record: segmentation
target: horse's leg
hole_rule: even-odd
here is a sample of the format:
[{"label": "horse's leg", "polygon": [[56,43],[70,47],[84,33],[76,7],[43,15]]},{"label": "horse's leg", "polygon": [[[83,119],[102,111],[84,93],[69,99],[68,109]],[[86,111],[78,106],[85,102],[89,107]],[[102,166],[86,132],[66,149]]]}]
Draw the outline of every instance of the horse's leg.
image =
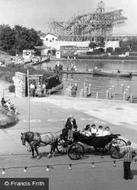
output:
[{"label": "horse's leg", "polygon": [[58,145],[58,139],[59,141],[58,137],[52,145],[53,156],[53,158],[55,154],[55,150],[59,150],[57,149]]},{"label": "horse's leg", "polygon": [[34,144],[34,149],[37,155],[37,159],[41,158],[40,157],[38,150],[38,144],[36,144],[38,143]]},{"label": "horse's leg", "polygon": [[50,145],[50,151],[48,155],[46,156],[49,158],[53,157],[52,156],[52,145]]},{"label": "horse's leg", "polygon": [[32,158],[34,158],[34,148],[31,144],[31,146]]},{"label": "horse's leg", "polygon": [[55,152],[56,142],[55,142],[51,145],[52,149],[51,147],[52,151],[52,157],[56,156],[55,155]]},{"label": "horse's leg", "polygon": [[57,141],[53,143],[50,145],[50,153],[48,154],[48,158],[53,157],[54,157],[55,153],[55,150],[57,146]]},{"label": "horse's leg", "polygon": [[38,151],[38,147],[36,145],[35,150],[37,155],[37,159],[40,159],[40,156]]}]

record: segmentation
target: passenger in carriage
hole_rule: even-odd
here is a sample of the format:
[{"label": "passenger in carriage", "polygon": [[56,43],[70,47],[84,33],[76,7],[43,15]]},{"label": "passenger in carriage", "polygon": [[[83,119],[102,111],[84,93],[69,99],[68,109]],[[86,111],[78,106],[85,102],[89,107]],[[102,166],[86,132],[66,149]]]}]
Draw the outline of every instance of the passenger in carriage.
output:
[{"label": "passenger in carriage", "polygon": [[91,129],[89,124],[87,124],[85,128],[82,130],[82,134],[86,135],[87,136],[91,136],[92,134]]},{"label": "passenger in carriage", "polygon": [[96,137],[97,129],[95,124],[92,124],[91,127],[91,133],[94,137],[95,135]]},{"label": "passenger in carriage", "polygon": [[101,124],[98,128],[96,135],[97,136],[103,136],[103,126]]},{"label": "passenger in carriage", "polygon": [[106,126],[103,132],[103,136],[111,135],[110,127]]}]

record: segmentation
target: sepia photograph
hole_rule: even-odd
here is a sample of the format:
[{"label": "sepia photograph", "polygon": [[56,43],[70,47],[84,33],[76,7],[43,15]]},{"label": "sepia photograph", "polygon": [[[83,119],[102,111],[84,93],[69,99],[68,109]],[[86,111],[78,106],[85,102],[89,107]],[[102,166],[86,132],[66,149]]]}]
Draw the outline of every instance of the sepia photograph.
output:
[{"label": "sepia photograph", "polygon": [[137,21],[136,0],[49,0],[0,0],[0,119],[0,190],[7,190],[115,190],[136,190],[137,186]]}]

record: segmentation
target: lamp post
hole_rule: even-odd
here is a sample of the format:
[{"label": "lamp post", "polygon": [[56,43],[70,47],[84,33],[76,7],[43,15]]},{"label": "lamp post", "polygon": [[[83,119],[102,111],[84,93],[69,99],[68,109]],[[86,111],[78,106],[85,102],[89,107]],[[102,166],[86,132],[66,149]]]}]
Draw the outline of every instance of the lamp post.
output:
[{"label": "lamp post", "polygon": [[30,132],[30,95],[29,82],[29,70],[27,68],[27,84],[28,90],[27,88],[28,96],[28,110],[29,114],[28,112],[28,118],[29,130]]}]

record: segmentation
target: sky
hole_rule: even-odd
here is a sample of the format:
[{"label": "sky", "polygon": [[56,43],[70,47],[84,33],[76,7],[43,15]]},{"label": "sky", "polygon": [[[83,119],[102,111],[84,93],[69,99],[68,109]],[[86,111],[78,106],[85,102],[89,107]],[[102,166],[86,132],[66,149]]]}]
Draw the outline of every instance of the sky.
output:
[{"label": "sky", "polygon": [[[88,13],[93,12],[96,10],[97,5],[100,0],[0,0],[0,24],[8,24],[11,26],[13,26],[17,24],[27,27],[37,29],[35,30],[40,30],[44,32],[47,32],[48,28],[48,23],[52,21],[53,20],[69,20],[72,16],[88,12]],[[137,4],[137,0],[104,0],[106,10],[124,9],[123,10],[123,15],[127,17],[128,19],[125,24],[120,26],[121,27],[116,27],[115,26],[114,33],[121,34],[137,34],[137,25],[136,21],[137,17],[137,10],[136,12]]]}]

